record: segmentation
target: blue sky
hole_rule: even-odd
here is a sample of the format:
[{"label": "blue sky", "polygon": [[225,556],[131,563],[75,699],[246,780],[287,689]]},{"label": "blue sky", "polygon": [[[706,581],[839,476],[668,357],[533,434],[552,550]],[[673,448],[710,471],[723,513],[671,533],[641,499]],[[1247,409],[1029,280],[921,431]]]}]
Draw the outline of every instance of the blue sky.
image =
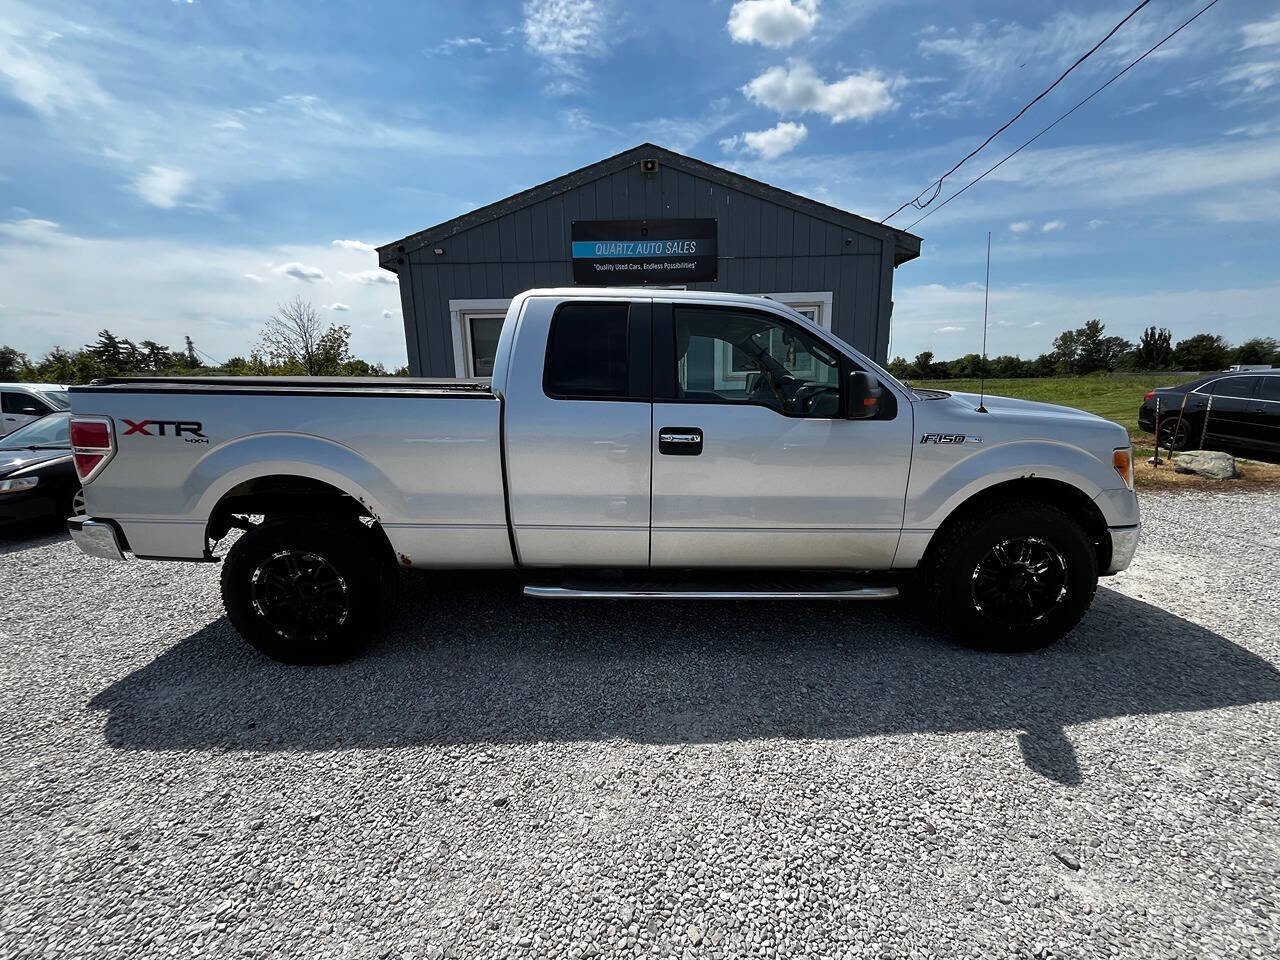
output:
[{"label": "blue sky", "polygon": [[[0,0],[0,339],[32,354],[89,341],[99,328],[178,345],[185,333],[215,359],[248,352],[274,304],[299,292],[352,326],[356,352],[394,366],[405,361],[396,278],[377,269],[373,247],[647,140],[879,220],[965,154],[1099,38],[1136,3],[1029,4],[1022,2],[751,0],[740,2],[553,0],[388,3],[136,0],[62,3]],[[1113,332],[1133,338],[1150,322],[1172,327],[1176,337],[1207,329],[1233,339],[1280,334],[1280,20],[1273,2],[1223,0],[1176,39],[1015,159],[914,229],[925,239],[923,256],[896,272],[893,354],[953,356],[979,349],[985,234],[993,232],[991,352],[1040,353],[1060,329],[1100,315]],[[986,168],[1198,9],[1202,2],[1153,0],[1084,66],[948,182],[944,196]]]}]

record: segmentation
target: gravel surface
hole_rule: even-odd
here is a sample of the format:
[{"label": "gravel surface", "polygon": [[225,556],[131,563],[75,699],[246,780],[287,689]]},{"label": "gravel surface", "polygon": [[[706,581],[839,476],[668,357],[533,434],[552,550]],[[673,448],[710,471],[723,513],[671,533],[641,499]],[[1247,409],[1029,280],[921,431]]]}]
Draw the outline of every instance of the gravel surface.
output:
[{"label": "gravel surface", "polygon": [[1145,538],[1133,570],[1104,583],[1092,610],[1071,638],[1044,652],[1009,658],[956,648],[900,604],[777,603],[629,605],[524,601],[507,578],[408,577],[387,638],[359,662],[334,668],[287,668],[262,659],[239,641],[220,614],[216,567],[86,559],[61,535],[0,541],[0,639],[0,956],[295,957],[1274,957],[1280,949],[1280,611],[1274,590],[1280,551],[1280,494],[1144,496]]}]

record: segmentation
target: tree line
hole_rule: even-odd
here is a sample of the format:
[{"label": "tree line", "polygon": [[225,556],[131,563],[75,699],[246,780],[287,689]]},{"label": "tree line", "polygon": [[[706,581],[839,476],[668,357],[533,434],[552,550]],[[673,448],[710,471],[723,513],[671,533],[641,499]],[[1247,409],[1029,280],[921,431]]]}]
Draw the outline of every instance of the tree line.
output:
[{"label": "tree line", "polygon": [[1280,342],[1270,337],[1255,337],[1233,347],[1222,335],[1199,333],[1174,343],[1169,329],[1149,326],[1135,344],[1119,336],[1106,336],[1103,321],[1094,318],[1080,328],[1064,331],[1055,339],[1052,350],[1033,359],[1004,354],[984,361],[980,354],[971,353],[950,361],[937,361],[931,351],[921,352],[912,361],[896,356],[888,365],[889,371],[901,379],[971,379],[983,376],[995,378],[1037,378],[1121,371],[1218,371],[1232,364],[1268,364],[1280,366]]},{"label": "tree line", "polygon": [[102,329],[95,342],[74,350],[56,347],[36,361],[11,346],[0,345],[0,381],[26,381],[75,384],[86,383],[96,378],[133,375],[328,376],[374,376],[407,375],[407,366],[390,373],[382,365],[351,356],[349,324],[325,324],[313,304],[299,297],[280,306],[265,322],[257,342],[248,357],[234,356],[222,364],[204,362],[190,335],[184,337],[184,348],[176,350],[151,340],[133,341]]}]

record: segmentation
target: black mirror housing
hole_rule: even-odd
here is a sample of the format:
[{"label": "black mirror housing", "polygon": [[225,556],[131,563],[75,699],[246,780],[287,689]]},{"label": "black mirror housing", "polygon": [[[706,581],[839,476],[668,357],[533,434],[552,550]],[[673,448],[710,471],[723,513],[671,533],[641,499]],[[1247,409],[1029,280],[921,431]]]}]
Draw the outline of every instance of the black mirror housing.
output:
[{"label": "black mirror housing", "polygon": [[847,419],[872,419],[879,413],[881,397],[883,390],[878,379],[875,375],[865,371],[852,371],[847,378],[846,386],[847,390],[846,415]]}]

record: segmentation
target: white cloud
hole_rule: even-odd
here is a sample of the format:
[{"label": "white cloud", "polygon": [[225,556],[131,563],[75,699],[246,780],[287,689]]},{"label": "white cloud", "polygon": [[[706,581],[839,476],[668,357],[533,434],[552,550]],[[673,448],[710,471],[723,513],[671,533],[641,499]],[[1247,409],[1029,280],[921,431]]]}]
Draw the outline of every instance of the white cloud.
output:
[{"label": "white cloud", "polygon": [[560,67],[567,67],[570,60],[577,56],[599,56],[608,45],[609,20],[602,4],[591,0],[526,0],[523,7],[524,19],[521,28],[527,48],[536,55]]},{"label": "white cloud", "polygon": [[381,284],[394,285],[398,283],[398,276],[387,271],[379,269],[373,269],[353,273],[341,272],[341,276],[344,280],[367,285],[377,285]]},{"label": "white cloud", "polygon": [[273,272],[279,275],[307,282],[325,281],[327,277],[323,269],[296,261],[290,261],[282,264],[274,268]]},{"label": "white cloud", "polygon": [[[1108,334],[1136,341],[1145,327],[1154,324],[1172,329],[1175,340],[1206,330],[1224,335],[1233,344],[1274,330],[1274,304],[1280,296],[1280,286],[1213,289],[1169,289],[1138,293],[1107,293],[1104,287],[1087,284],[1066,284],[1058,286],[991,287],[990,313],[993,326],[1002,320],[1015,320],[1016,327],[1002,327],[1000,334],[988,339],[991,356],[1008,353],[1031,358],[1050,349],[1052,338],[1063,329],[1075,328],[1091,317],[1102,317]],[[933,348],[939,325],[979,327],[982,319],[984,294],[981,284],[934,284],[894,286],[893,353],[908,356]]]},{"label": "white cloud", "polygon": [[383,319],[392,319],[395,315],[392,310],[388,309],[382,309],[382,315]]},{"label": "white cloud", "polygon": [[336,302],[327,306],[326,309],[337,312],[345,312],[351,309],[349,305],[340,302]]},{"label": "white cloud", "polygon": [[939,333],[943,334],[950,333],[964,332],[967,327],[960,325],[946,325],[935,328],[935,333]]},{"label": "white cloud", "polygon": [[376,248],[371,244],[356,240],[346,239],[341,239],[332,241],[332,246],[354,251],[366,253],[372,253],[376,252]]},{"label": "white cloud", "polygon": [[69,58],[56,55],[56,46],[62,35],[55,32],[26,31],[15,19],[0,21],[0,77],[13,97],[46,117],[70,110],[105,106],[110,100],[94,75]]},{"label": "white cloud", "polygon": [[1240,64],[1223,74],[1223,82],[1239,86],[1246,97],[1263,93],[1280,83],[1280,59],[1252,61]]},{"label": "white cloud", "polygon": [[1042,226],[1040,231],[1047,233],[1063,229],[1065,226],[1065,222],[1061,220],[1056,219],[1045,222]]},{"label": "white cloud", "polygon": [[184,170],[152,164],[148,170],[135,178],[132,185],[134,192],[149,204],[164,209],[170,209],[178,205],[187,194],[191,185],[191,176]]},{"label": "white cloud", "polygon": [[806,61],[792,61],[787,67],[775,66],[755,78],[742,88],[744,94],[754,103],[782,113],[818,112],[825,115],[835,122],[850,120],[867,120],[896,107],[890,84],[874,69],[846,76],[842,79],[831,83],[824,81]]},{"label": "white cloud", "polygon": [[1108,221],[1104,219],[1095,218],[1089,220],[1087,225],[1089,230],[1095,230],[1102,226],[1104,226]]},{"label": "white cloud", "polygon": [[[191,241],[171,236],[148,238],[121,234],[99,237],[75,236],[44,220],[0,222],[0,286],[6,307],[2,339],[36,358],[57,345],[72,348],[91,341],[103,326],[136,342],[145,338],[176,347],[188,333],[202,351],[220,359],[235,355],[248,356],[267,316],[301,290],[294,277],[261,269],[264,262],[307,264],[333,278],[351,261],[351,254],[326,242],[260,248]],[[357,356],[395,368],[405,363],[405,342],[401,323],[376,322],[365,329],[353,324],[352,351]],[[377,318],[388,302],[388,286],[338,282],[335,287],[352,316]],[[66,284],[66,263],[77,264],[77,283]]]},{"label": "white cloud", "polygon": [[1008,228],[1012,233],[1019,234],[1024,233],[1030,229],[1031,225],[1030,221],[1017,221],[1019,222],[1010,223]]},{"label": "white cloud", "polygon": [[811,33],[817,21],[817,0],[738,0],[731,9],[728,20],[728,29],[734,41],[740,43],[758,43],[771,48],[787,47]]},{"label": "white cloud", "polygon": [[264,282],[264,278],[260,276],[253,273],[246,273],[242,276],[247,279],[260,284]]},{"label": "white cloud", "polygon": [[720,147],[728,153],[740,149],[745,149],[753,152],[767,160],[772,160],[794,149],[808,134],[807,128],[802,124],[788,121],[784,121],[766,130],[746,132],[720,140]]},{"label": "white cloud", "polygon": [[1243,38],[1242,49],[1270,46],[1280,46],[1280,15],[1276,15],[1270,19],[1247,24],[1242,27]]}]

